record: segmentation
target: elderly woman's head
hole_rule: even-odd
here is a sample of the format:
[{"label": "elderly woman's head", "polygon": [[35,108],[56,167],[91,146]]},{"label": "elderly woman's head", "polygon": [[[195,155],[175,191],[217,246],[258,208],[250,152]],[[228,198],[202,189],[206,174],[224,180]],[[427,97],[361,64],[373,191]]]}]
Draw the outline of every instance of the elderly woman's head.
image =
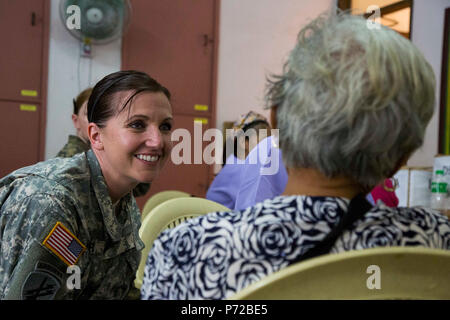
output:
[{"label": "elderly woman's head", "polygon": [[370,29],[366,20],[360,17],[343,14],[332,16],[321,16],[309,24],[300,31],[296,45],[285,64],[283,74],[269,81],[267,100],[268,106],[277,106],[277,125],[280,131],[280,144],[286,166],[292,168],[315,168],[328,177],[343,175],[349,177],[365,188],[371,188],[394,172],[423,142],[426,127],[433,113],[434,105],[435,83],[433,71],[418,49],[409,41],[394,31],[382,26],[377,29]]}]

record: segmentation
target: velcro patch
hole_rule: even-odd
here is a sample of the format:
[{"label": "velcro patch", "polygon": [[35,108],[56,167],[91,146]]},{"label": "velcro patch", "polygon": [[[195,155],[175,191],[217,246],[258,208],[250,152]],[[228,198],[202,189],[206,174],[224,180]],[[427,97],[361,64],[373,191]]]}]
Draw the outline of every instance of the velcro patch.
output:
[{"label": "velcro patch", "polygon": [[42,271],[32,271],[27,277],[23,285],[22,290],[22,300],[52,300],[55,296],[61,286],[61,282],[56,278],[52,275],[46,272]]},{"label": "velcro patch", "polygon": [[86,248],[61,222],[57,222],[54,227],[44,240],[42,244],[49,249],[64,262],[68,265],[75,265]]}]

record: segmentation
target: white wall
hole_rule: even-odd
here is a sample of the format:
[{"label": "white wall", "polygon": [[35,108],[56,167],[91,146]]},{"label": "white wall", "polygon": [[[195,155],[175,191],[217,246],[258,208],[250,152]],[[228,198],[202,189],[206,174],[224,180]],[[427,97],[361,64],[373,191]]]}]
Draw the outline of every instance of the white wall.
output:
[{"label": "white wall", "polygon": [[[280,71],[287,55],[294,45],[297,32],[306,22],[334,6],[335,0],[222,0],[221,4],[217,102],[217,126],[221,129],[224,121],[233,121],[241,114],[253,110],[268,116],[268,112],[262,109],[266,75]],[[93,48],[91,82],[88,84],[89,70],[88,59],[80,58],[80,86],[78,78],[79,42],[66,31],[59,16],[59,0],[51,0],[51,13],[46,141],[46,159],[53,157],[65,143],[68,135],[75,132],[71,121],[72,99],[79,91],[101,79],[105,75],[120,69],[121,57],[121,40]],[[414,154],[408,164],[419,166],[432,166],[433,158],[437,151],[438,131],[438,120],[444,11],[446,7],[450,7],[450,0],[414,0],[412,41],[423,53],[434,69],[437,81],[436,96],[436,112],[428,127],[423,147]]]},{"label": "white wall", "polygon": [[[332,0],[285,0],[281,1],[267,0],[222,0],[221,9],[217,104],[217,125],[221,130],[224,121],[234,121],[238,116],[251,110],[257,111],[268,117],[268,111],[262,109],[265,84],[265,78],[268,74],[281,71],[282,65],[287,55],[294,45],[297,32],[306,22],[334,5],[336,1]],[[420,49],[435,71],[437,85],[436,90],[436,111],[427,129],[424,144],[409,160],[408,165],[417,166],[432,166],[434,157],[438,149],[438,125],[443,31],[444,15],[445,8],[450,7],[450,0],[414,0],[412,41]]]},{"label": "white wall", "polygon": [[[334,0],[282,0],[222,0],[221,4],[217,102],[217,127],[222,128],[223,121],[233,121],[241,114],[254,110],[268,116],[268,112],[262,109],[265,78],[269,73],[279,72],[287,55],[294,45],[296,36],[302,25],[322,12],[330,8]],[[88,82],[89,72],[89,59],[81,58],[79,42],[66,31],[59,16],[59,0],[51,0],[51,12],[48,89],[46,140],[46,159],[53,157],[60,150],[67,140],[67,135],[75,133],[71,120],[72,98],[89,85],[93,85],[105,75],[120,69],[121,57],[121,44],[120,40],[107,45],[93,47],[92,74],[90,83]],[[80,71],[80,81],[78,75],[78,67]]]},{"label": "white wall", "polygon": [[443,44],[444,14],[445,8],[450,7],[450,0],[414,0],[412,28],[412,42],[419,48],[434,70],[436,78],[436,95],[435,114],[431,120],[426,132],[424,145],[412,156],[407,165],[416,166],[433,166],[433,159],[438,150],[439,118],[440,93],[441,73],[441,68]]},{"label": "white wall", "polygon": [[[51,0],[50,31],[49,65],[48,80],[47,122],[46,129],[45,160],[54,157],[67,141],[68,135],[76,133],[71,120],[71,115],[73,111],[72,99],[78,95],[78,93],[87,87],[93,85],[107,74],[120,70],[121,60],[121,43],[120,39],[108,44],[100,46],[94,46],[92,49],[91,71],[89,72],[90,63],[88,58],[80,58],[80,45],[78,40],[68,33],[63,24],[60,18],[59,9],[60,0]],[[89,74],[91,74],[91,81],[89,82]]]},{"label": "white wall", "polygon": [[224,121],[235,121],[240,115],[252,110],[269,117],[269,112],[263,109],[265,82],[266,76],[272,73],[279,73],[288,54],[295,44],[296,37],[301,27],[321,13],[331,8],[335,1],[330,0],[222,0],[219,32],[219,53],[217,103],[217,127],[222,130]]}]

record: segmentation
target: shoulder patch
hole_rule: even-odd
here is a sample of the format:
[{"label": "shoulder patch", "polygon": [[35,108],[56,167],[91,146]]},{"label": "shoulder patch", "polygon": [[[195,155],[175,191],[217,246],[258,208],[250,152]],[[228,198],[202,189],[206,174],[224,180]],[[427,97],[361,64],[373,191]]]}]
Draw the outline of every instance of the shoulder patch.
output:
[{"label": "shoulder patch", "polygon": [[86,249],[85,245],[74,236],[61,222],[57,222],[53,229],[50,232],[45,239],[42,244],[49,249],[65,263],[69,266],[75,264]]},{"label": "shoulder patch", "polygon": [[43,271],[39,271],[35,270],[28,275],[23,285],[22,290],[22,300],[53,300],[61,285],[61,282],[56,278],[52,275],[48,273]]}]

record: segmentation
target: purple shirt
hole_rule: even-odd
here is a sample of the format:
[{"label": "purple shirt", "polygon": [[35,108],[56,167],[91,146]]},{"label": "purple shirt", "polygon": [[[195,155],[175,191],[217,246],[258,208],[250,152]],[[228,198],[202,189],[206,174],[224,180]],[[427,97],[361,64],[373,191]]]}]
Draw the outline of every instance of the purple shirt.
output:
[{"label": "purple shirt", "polygon": [[210,187],[205,198],[219,203],[231,209],[237,210],[244,209],[266,199],[270,199],[276,196],[281,195],[285,188],[287,183],[288,176],[281,157],[281,151],[274,143],[272,135],[263,140],[250,152],[245,161],[237,159],[234,155],[230,155],[227,159],[226,164],[216,177]]},{"label": "purple shirt", "polygon": [[216,176],[208,190],[206,195],[206,199],[214,201],[223,205],[228,208],[233,209],[234,207],[238,190],[236,186],[243,173],[242,174],[243,166],[243,161],[238,159],[232,154],[226,159],[226,164]]},{"label": "purple shirt", "polygon": [[278,147],[273,136],[269,136],[261,141],[248,155],[244,167],[244,172],[241,178],[234,208],[236,210],[242,210],[266,199],[270,199],[280,195],[284,192],[288,179],[287,172],[282,160],[281,150]]}]

